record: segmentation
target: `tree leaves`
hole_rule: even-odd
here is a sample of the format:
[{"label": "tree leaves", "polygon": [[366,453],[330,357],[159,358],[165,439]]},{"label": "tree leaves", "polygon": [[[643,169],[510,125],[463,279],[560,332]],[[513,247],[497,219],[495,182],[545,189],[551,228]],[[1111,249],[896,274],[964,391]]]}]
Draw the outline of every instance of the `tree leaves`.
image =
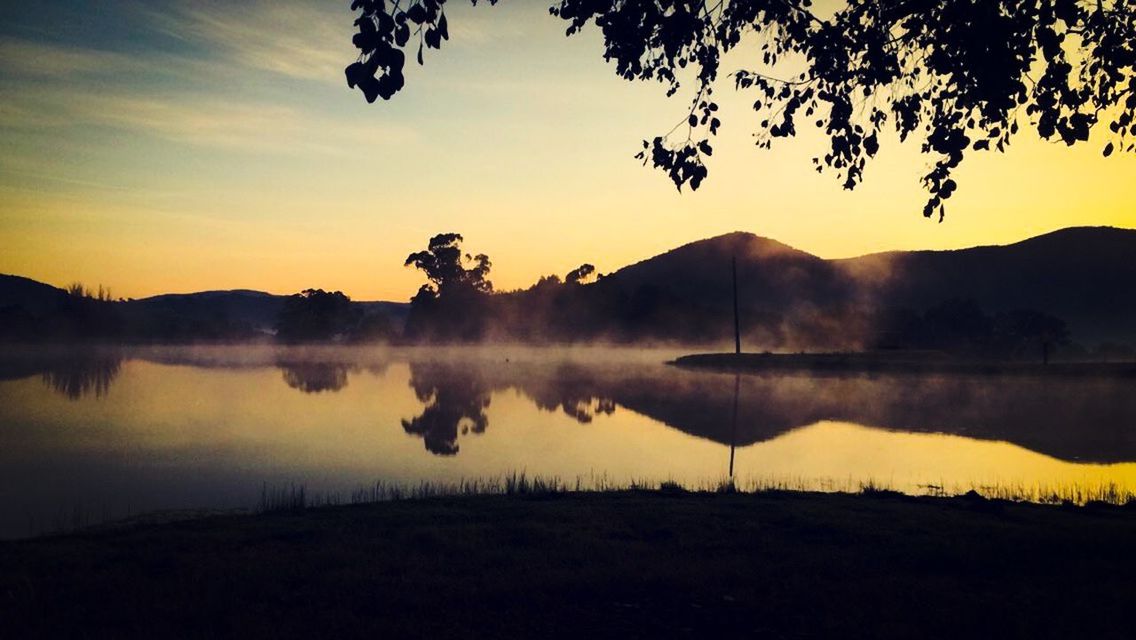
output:
[{"label": "tree leaves", "polygon": [[[1106,158],[1116,150],[1134,151],[1136,132],[1136,18],[1130,0],[949,0],[906,2],[849,0],[823,18],[811,12],[809,0],[695,3],[684,0],[558,0],[549,13],[567,22],[570,36],[592,24],[603,35],[603,56],[622,78],[663,83],[669,96],[680,90],[680,76],[693,80],[697,90],[687,113],[672,131],[645,142],[637,158],[665,172],[680,191],[684,184],[696,190],[708,174],[704,159],[713,153],[709,140],[722,126],[712,99],[721,57],[749,37],[755,41],[763,67],[732,73],[736,90],[756,93],[757,147],[769,149],[774,139],[796,136],[801,113],[828,138],[828,151],[812,160],[817,171],[834,171],[847,190],[860,184],[866,162],[880,151],[879,134],[889,126],[903,142],[916,135],[931,164],[921,180],[929,196],[922,213],[944,217],[944,203],[959,187],[950,177],[969,151],[1004,151],[1019,130],[1019,121],[1028,121],[1042,139],[1058,139],[1070,146],[1088,140],[1097,124],[1106,119],[1111,137],[1103,151]],[[438,48],[448,37],[448,24],[441,8],[445,0],[415,0],[404,10],[380,0],[354,0],[352,9],[362,12],[353,41],[364,53],[346,71],[349,86],[360,88],[369,101],[389,97],[403,86],[401,62],[390,55],[418,35],[420,64],[423,48]],[[785,59],[796,60],[792,76],[774,75]]]},{"label": "tree leaves", "polygon": [[[417,63],[424,64],[423,48],[441,49],[442,40],[449,40],[448,21],[443,11],[444,0],[412,0],[408,7],[398,3],[389,4],[384,0],[352,0],[351,9],[362,14],[354,22],[357,30],[351,41],[361,52],[357,61],[347,66],[345,71],[348,87],[360,89],[369,103],[381,97],[386,101],[403,88],[405,81],[403,71],[406,55],[403,49],[413,45],[412,40],[417,37]],[[489,0],[489,4],[495,4],[497,0]]]}]

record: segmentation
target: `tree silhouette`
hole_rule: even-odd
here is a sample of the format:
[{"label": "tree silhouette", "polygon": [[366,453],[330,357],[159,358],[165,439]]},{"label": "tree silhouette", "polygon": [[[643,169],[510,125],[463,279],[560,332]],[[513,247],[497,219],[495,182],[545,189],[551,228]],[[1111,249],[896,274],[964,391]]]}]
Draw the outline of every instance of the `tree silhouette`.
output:
[{"label": "tree silhouette", "polygon": [[411,300],[411,309],[406,328],[407,338],[418,338],[474,340],[482,337],[488,319],[486,310],[488,294],[493,293],[493,284],[487,279],[492,265],[486,254],[471,255],[462,251],[460,245],[464,238],[458,233],[445,233],[436,235],[430,239],[426,250],[409,254],[404,266],[412,266],[424,272],[428,280]]},{"label": "tree silhouette", "polygon": [[565,277],[565,282],[569,284],[581,284],[587,281],[595,272],[595,267],[590,264],[586,263],[570,271]]},{"label": "tree silhouette", "polygon": [[287,342],[324,341],[347,337],[355,329],[362,317],[362,313],[352,306],[350,298],[341,292],[328,292],[321,289],[308,289],[288,297],[280,312],[277,323],[277,338]]},{"label": "tree silhouette", "polygon": [[[1071,145],[1086,140],[1102,122],[1109,131],[1103,154],[1136,149],[1136,16],[1127,0],[848,0],[829,16],[813,9],[811,0],[728,0],[712,3],[683,0],[560,0],[549,11],[568,23],[567,36],[592,25],[602,30],[605,58],[623,79],[661,81],[671,96],[680,89],[680,74],[692,75],[696,88],[687,116],[669,133],[644,141],[638,158],[666,172],[676,186],[697,189],[708,174],[706,162],[721,124],[713,97],[723,55],[750,40],[760,48],[751,68],[731,73],[736,88],[753,92],[759,124],[757,146],[768,149],[775,138],[795,136],[800,125],[813,124],[829,139],[828,152],[812,160],[817,171],[834,170],[847,190],[860,184],[866,162],[878,153],[881,135],[890,127],[902,141],[917,133],[933,163],[921,180],[929,196],[922,213],[943,219],[945,202],[958,187],[950,175],[967,153],[1006,149],[1024,117],[1042,138]],[[423,63],[423,47],[438,48],[449,35],[443,0],[411,0],[406,3],[354,0],[351,8],[359,13],[353,42],[362,54],[345,70],[348,86],[359,87],[368,101],[391,98],[404,84],[405,49],[417,46],[417,61]]]},{"label": "tree silhouette", "polygon": [[468,289],[481,293],[491,293],[493,288],[492,284],[487,278],[492,265],[487,255],[481,254],[474,256],[463,254],[460,247],[463,237],[456,233],[444,233],[433,236],[429,241],[427,250],[410,254],[405,261],[405,266],[413,266],[421,270],[426,274],[429,284],[423,286],[433,294],[442,295],[457,289]]}]

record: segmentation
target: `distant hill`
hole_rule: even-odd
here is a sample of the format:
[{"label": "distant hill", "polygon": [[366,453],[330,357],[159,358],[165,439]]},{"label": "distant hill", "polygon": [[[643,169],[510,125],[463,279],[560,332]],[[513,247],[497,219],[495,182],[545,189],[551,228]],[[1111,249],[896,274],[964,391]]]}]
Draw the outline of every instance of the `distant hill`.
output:
[{"label": "distant hill", "polygon": [[20,309],[32,314],[40,314],[55,310],[59,307],[67,296],[65,290],[24,277],[0,274],[0,310],[8,309],[12,310]]},{"label": "distant hill", "polygon": [[1005,246],[988,246],[949,251],[888,252],[832,262],[854,280],[864,303],[900,307],[925,308],[948,298],[969,298],[994,312],[1030,307],[1065,319],[1076,337],[1095,340],[1130,340],[1136,336],[1136,230],[1105,227],[1081,227],[1064,229]]},{"label": "distant hill", "polygon": [[[224,290],[182,294],[166,294],[130,301],[127,306],[145,309],[151,312],[167,313],[185,318],[206,318],[220,314],[246,322],[259,329],[267,330],[274,326],[278,314],[287,296],[251,290]],[[355,301],[356,305],[368,313],[384,313],[398,326],[404,324],[410,304],[384,301]]]},{"label": "distant hill", "polygon": [[647,335],[657,339],[695,340],[730,337],[733,330],[731,262],[737,260],[739,300],[749,341],[767,345],[816,344],[835,329],[827,319],[834,314],[843,315],[854,299],[855,285],[836,264],[770,239],[741,231],[684,245],[660,255],[613,272],[589,288],[588,295],[609,301],[619,300],[637,307],[616,333]]},{"label": "distant hill", "polygon": [[[287,296],[251,290],[228,290],[178,294],[165,294],[139,299],[102,303],[77,304],[64,290],[23,277],[0,274],[0,338],[14,339],[55,337],[65,339],[118,338],[150,340],[245,339],[270,334]],[[398,329],[404,325],[409,308],[407,303],[361,301],[354,303],[367,314],[384,313]],[[105,329],[96,336],[86,332],[93,318]]]},{"label": "distant hill", "polygon": [[[1136,230],[1102,227],[1065,229],[1006,246],[991,246],[949,251],[890,252],[830,261],[753,234],[738,232],[694,242],[624,268],[605,277],[579,296],[663,304],[661,315],[637,329],[647,335],[681,334],[682,324],[711,328],[709,334],[726,339],[732,331],[731,259],[736,257],[743,328],[757,344],[794,346],[826,343],[839,348],[840,340],[827,339],[824,335],[864,336],[873,310],[904,308],[922,310],[951,299],[970,299],[991,312],[1032,309],[1065,319],[1076,338],[1087,340],[1130,340],[1136,337]],[[673,330],[655,332],[658,323]]]},{"label": "distant hill", "polygon": [[157,316],[187,322],[202,322],[223,318],[229,321],[244,323],[256,331],[270,332],[286,297],[253,290],[230,290],[226,291],[210,291],[186,294],[166,294],[125,302],[124,307],[128,313],[149,316]]},{"label": "distant hill", "polygon": [[[908,344],[894,335],[919,336],[934,331],[950,333],[955,324],[988,323],[987,334],[1005,337],[1006,318],[1019,309],[1036,313],[1021,322],[1058,319],[1069,328],[1073,340],[1086,344],[1136,341],[1136,230],[1102,227],[1065,229],[1012,244],[945,251],[889,252],[829,261],[755,234],[738,232],[693,242],[615,271],[589,285],[542,282],[532,288],[459,303],[411,318],[409,304],[386,302],[355,302],[362,310],[387,314],[397,331],[411,323],[419,340],[494,339],[525,342],[671,342],[725,346],[733,341],[731,261],[736,258],[743,341],[747,349],[813,350],[875,348],[944,348],[936,344]],[[125,324],[127,332],[160,340],[261,336],[272,327],[286,297],[256,291],[238,290],[165,295],[114,304],[112,317],[96,316],[55,329],[82,338],[84,328]],[[69,297],[60,289],[15,276],[0,276],[0,336],[37,331],[51,309],[66,304]],[[927,314],[937,309],[937,326],[928,325]]]}]

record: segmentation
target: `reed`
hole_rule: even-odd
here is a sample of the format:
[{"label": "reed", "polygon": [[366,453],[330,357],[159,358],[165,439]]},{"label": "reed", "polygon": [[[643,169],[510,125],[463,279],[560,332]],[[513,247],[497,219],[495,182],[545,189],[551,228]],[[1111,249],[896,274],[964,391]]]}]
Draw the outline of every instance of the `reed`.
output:
[{"label": "reed", "polygon": [[531,475],[524,471],[515,471],[499,476],[464,478],[455,481],[425,480],[414,483],[402,483],[383,480],[345,492],[311,492],[304,483],[291,483],[277,487],[263,485],[257,510],[262,513],[296,511],[316,507],[449,497],[497,495],[534,497],[573,493],[634,492],[654,492],[670,495],[687,493],[752,494],[775,492],[812,492],[858,494],[877,497],[905,495],[947,498],[966,494],[992,500],[1045,504],[1072,505],[1100,504],[1119,505],[1136,504],[1136,491],[1114,483],[1088,484],[1079,483],[1059,484],[985,483],[960,484],[948,487],[942,484],[917,484],[914,489],[874,479],[781,477],[754,477],[743,479],[706,479],[691,483],[683,483],[670,478],[661,481],[639,478],[620,481],[603,474],[583,475],[570,479],[553,476]]}]

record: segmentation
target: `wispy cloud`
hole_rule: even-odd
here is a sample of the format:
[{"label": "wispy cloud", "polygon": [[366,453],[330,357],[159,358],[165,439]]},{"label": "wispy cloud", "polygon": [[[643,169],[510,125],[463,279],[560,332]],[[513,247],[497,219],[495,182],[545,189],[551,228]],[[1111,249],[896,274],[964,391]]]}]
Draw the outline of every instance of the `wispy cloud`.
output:
[{"label": "wispy cloud", "polygon": [[120,53],[75,47],[41,43],[11,38],[0,38],[0,70],[9,75],[57,78],[62,78],[79,75],[108,74],[137,70],[143,67],[143,62],[134,57]]},{"label": "wispy cloud", "polygon": [[333,118],[286,105],[256,102],[242,102],[207,94],[183,93],[153,95],[140,93],[112,94],[88,92],[78,94],[66,87],[53,86],[25,89],[0,102],[3,127],[39,131],[52,128],[77,127],[93,125],[152,136],[177,143],[248,153],[323,154],[337,155],[349,152],[360,145],[402,144],[414,136],[413,130],[372,119],[353,119]]},{"label": "wispy cloud", "polygon": [[344,8],[325,4],[289,2],[260,2],[246,3],[200,3],[177,8],[168,12],[152,12],[151,17],[156,28],[185,41],[206,47],[227,62],[294,78],[342,83],[342,69],[354,59],[355,51],[351,44],[353,29],[351,15]]}]

